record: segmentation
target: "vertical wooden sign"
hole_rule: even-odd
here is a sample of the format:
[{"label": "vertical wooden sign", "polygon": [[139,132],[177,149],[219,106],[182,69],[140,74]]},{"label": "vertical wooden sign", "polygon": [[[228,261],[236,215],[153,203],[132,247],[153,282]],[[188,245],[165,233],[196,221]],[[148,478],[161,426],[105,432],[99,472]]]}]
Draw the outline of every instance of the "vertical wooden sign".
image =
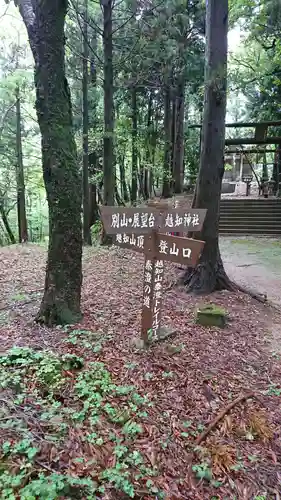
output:
[{"label": "vertical wooden sign", "polygon": [[146,345],[149,341],[149,338],[152,332],[153,312],[154,283],[155,279],[155,263],[156,241],[156,234],[154,230],[151,234],[145,236],[144,249],[145,258],[144,269],[144,275],[143,298],[142,310],[141,331],[141,335],[144,342]]},{"label": "vertical wooden sign", "polygon": [[161,321],[161,307],[163,290],[164,260],[155,260],[154,269],[154,279],[153,290],[152,313],[152,339],[157,339]]}]

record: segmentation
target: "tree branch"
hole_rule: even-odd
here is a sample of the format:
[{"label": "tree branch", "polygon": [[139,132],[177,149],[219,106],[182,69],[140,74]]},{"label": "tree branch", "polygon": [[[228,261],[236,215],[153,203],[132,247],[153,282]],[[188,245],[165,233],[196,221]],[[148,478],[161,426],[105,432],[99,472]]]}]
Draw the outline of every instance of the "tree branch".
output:
[{"label": "tree branch", "polygon": [[28,30],[33,27],[35,16],[33,9],[32,2],[32,0],[18,0],[18,5],[20,13],[26,26]]},{"label": "tree branch", "polygon": [[35,15],[33,7],[33,0],[17,0],[19,11],[22,18],[26,27],[30,44],[30,47],[32,51],[35,63],[38,61],[38,56],[36,48],[35,39],[36,33],[35,26]]}]

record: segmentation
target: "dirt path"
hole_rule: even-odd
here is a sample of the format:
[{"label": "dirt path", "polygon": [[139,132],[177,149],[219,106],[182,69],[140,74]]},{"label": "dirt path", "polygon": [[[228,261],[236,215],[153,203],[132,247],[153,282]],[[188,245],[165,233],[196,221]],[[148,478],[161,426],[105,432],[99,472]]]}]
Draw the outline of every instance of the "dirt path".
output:
[{"label": "dirt path", "polygon": [[272,238],[262,237],[240,237],[234,236],[232,237],[220,236],[220,246],[222,255],[226,270],[232,279],[242,285],[267,295],[268,299],[276,305],[281,307],[281,240]]}]

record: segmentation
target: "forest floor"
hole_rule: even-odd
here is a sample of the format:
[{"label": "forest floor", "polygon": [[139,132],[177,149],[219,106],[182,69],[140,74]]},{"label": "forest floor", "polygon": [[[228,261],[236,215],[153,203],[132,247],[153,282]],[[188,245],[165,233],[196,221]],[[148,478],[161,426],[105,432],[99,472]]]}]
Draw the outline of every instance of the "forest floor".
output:
[{"label": "forest floor", "polygon": [[[257,272],[261,258],[257,251],[251,258],[251,243],[242,243],[235,238],[222,239],[221,246],[227,268],[232,276],[252,288],[261,286],[260,291],[277,300],[274,308],[262,304],[243,294],[221,292],[204,299],[187,295],[184,290],[170,286],[180,273],[176,265],[165,265],[165,292],[162,313],[162,324],[176,328],[177,333],[172,339],[150,346],[147,350],[137,349],[131,339],[139,336],[142,292],[143,256],[118,248],[106,249],[95,247],[85,250],[82,304],[84,315],[83,322],[68,329],[58,328],[49,329],[34,324],[33,318],[38,309],[43,288],[46,250],[36,245],[16,246],[0,249],[0,381],[4,388],[0,397],[0,441],[2,448],[0,475],[1,498],[53,499],[58,498],[117,499],[134,498],[147,500],[165,498],[169,500],[187,499],[216,500],[281,500],[281,316],[279,312],[276,285],[270,290],[271,277],[278,279],[277,261]],[[227,309],[230,318],[225,329],[202,327],[194,324],[194,311],[197,305],[208,300]],[[202,434],[226,406],[245,393],[246,399],[235,404],[204,438]],[[31,350],[18,349],[7,355],[7,350],[16,345],[26,347]]]}]

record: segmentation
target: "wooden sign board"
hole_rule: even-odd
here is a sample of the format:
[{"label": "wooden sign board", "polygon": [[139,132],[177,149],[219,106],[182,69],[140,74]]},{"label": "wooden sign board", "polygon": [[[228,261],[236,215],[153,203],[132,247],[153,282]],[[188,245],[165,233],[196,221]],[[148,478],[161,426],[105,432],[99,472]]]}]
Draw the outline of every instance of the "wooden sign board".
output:
[{"label": "wooden sign board", "polygon": [[200,232],[202,229],[206,214],[207,210],[205,209],[188,209],[176,208],[163,212],[159,226],[160,226],[161,230],[172,232],[172,231],[187,232],[191,231],[194,232]]},{"label": "wooden sign board", "polygon": [[144,235],[130,234],[130,235],[126,233],[118,233],[117,235],[116,233],[114,244],[123,248],[129,249],[137,252],[144,253],[144,243],[145,237]]},{"label": "wooden sign board", "polygon": [[145,234],[157,229],[158,229],[158,217],[159,215],[157,210],[149,208],[122,207],[100,206],[99,208],[101,215],[101,217],[106,233],[111,234],[118,234],[122,233],[131,234]]},{"label": "wooden sign board", "polygon": [[145,246],[144,251],[148,258],[151,256],[158,260],[160,259],[185,265],[189,267],[194,267],[198,260],[203,249],[205,243],[204,241],[181,237],[177,237],[165,234],[156,233],[154,237],[155,239],[154,248],[151,252],[150,248],[154,247],[149,243],[153,236],[147,236],[145,240]]},{"label": "wooden sign board", "polygon": [[167,210],[147,208],[121,207],[114,207],[104,206],[100,208],[101,216],[105,231],[109,234],[119,234],[123,233],[130,234],[146,234],[152,231],[161,229],[165,232],[179,231],[184,232],[190,231],[195,232],[201,231],[205,219],[206,213],[206,209],[192,209],[188,210],[182,209],[171,209]]},{"label": "wooden sign board", "polygon": [[159,330],[161,317],[161,306],[163,289],[164,264],[163,260],[155,260],[146,258],[145,262],[144,281],[143,303],[142,310],[142,338],[146,344],[149,335],[150,336],[155,339]]}]

